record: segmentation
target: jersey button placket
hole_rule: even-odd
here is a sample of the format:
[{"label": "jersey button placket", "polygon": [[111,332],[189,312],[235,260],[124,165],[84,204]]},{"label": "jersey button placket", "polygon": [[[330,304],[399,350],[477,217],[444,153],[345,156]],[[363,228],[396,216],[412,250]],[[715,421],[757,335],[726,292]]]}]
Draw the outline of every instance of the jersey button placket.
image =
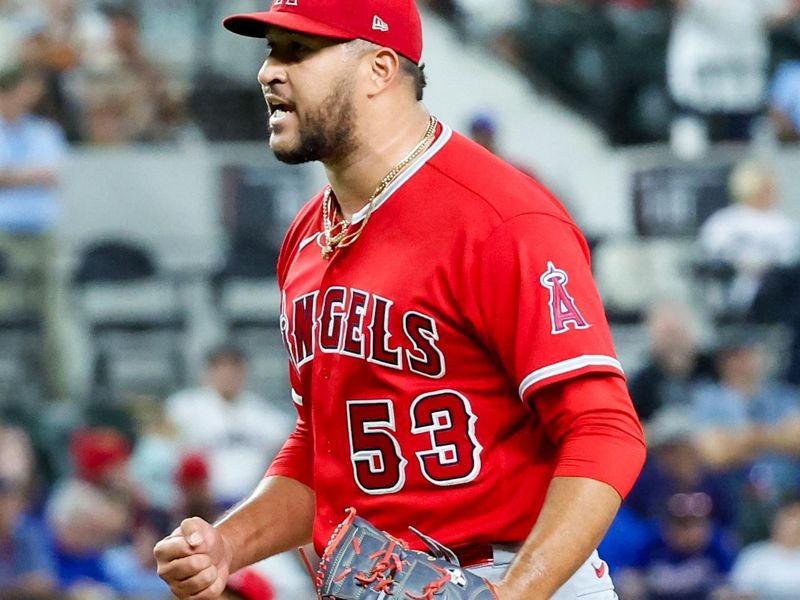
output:
[{"label": "jersey button placket", "polygon": [[[323,327],[323,322],[322,313],[325,294],[329,287],[336,284],[336,277],[339,270],[338,265],[341,262],[339,250],[334,252],[330,259],[325,261],[325,266],[320,288],[320,316],[319,327]],[[320,346],[317,353],[314,365],[317,374],[322,381],[326,382],[330,381],[332,368],[338,358],[338,354],[323,352]]]}]

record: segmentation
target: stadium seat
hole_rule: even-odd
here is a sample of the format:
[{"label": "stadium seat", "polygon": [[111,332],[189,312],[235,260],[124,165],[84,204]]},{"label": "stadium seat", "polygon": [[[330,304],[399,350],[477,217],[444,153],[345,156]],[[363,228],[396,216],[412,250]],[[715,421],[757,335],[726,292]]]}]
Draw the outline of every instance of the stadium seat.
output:
[{"label": "stadium seat", "polygon": [[275,275],[276,252],[267,244],[253,238],[240,238],[232,244],[224,267],[214,277],[213,283],[219,319],[228,337],[244,349],[251,364],[251,387],[261,393],[274,397],[276,393],[288,393],[287,364],[280,331],[280,292]]},{"label": "stadium seat", "polygon": [[149,252],[138,244],[125,240],[100,240],[88,245],[82,254],[74,279],[77,309],[89,335],[94,355],[93,396],[106,396],[115,401],[130,393],[150,393],[165,395],[185,382],[183,348],[186,320],[175,281],[161,274]]},{"label": "stadium seat", "polygon": [[692,243],[680,238],[657,238],[649,239],[627,238],[612,238],[599,243],[593,255],[593,265],[598,288],[604,300],[609,319],[613,323],[629,323],[639,321],[646,310],[654,301],[666,298],[690,302],[696,294],[690,264],[695,251]]}]

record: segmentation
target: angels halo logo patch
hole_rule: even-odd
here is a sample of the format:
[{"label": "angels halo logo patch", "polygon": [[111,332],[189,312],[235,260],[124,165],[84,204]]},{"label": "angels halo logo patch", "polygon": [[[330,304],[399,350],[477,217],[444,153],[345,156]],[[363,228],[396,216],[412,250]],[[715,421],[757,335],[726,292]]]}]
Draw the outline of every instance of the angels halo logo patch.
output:
[{"label": "angels halo logo patch", "polygon": [[585,329],[590,327],[579,310],[574,299],[567,290],[568,276],[566,271],[556,268],[552,261],[547,261],[547,270],[540,276],[540,282],[549,292],[549,300],[548,304],[551,322],[551,333],[555,335],[567,332],[570,328],[577,329]]}]

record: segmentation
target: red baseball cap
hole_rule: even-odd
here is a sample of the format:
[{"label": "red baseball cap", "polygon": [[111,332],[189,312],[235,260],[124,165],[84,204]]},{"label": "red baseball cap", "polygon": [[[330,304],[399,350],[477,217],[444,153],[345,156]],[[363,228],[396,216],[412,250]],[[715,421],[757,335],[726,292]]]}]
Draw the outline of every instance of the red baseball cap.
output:
[{"label": "red baseball cap", "polygon": [[76,430],[70,438],[69,450],[76,466],[78,477],[90,482],[98,482],[111,470],[127,461],[131,453],[131,447],[122,433],[112,428],[105,427]]},{"label": "red baseball cap", "polygon": [[274,0],[269,11],[235,15],[225,18],[223,25],[232,32],[249,37],[265,38],[267,27],[271,26],[306,34],[344,40],[363,39],[394,50],[416,64],[420,62],[422,51],[422,28],[420,15],[414,0]]},{"label": "red baseball cap", "polygon": [[178,485],[185,490],[185,489],[208,483],[209,477],[209,468],[207,459],[204,455],[197,453],[191,453],[183,456],[180,460],[175,475],[175,479]]}]

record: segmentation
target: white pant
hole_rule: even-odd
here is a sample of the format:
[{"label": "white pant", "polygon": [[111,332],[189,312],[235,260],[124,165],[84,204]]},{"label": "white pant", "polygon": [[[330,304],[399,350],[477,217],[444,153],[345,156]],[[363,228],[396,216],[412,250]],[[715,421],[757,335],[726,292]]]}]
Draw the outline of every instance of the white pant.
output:
[{"label": "white pant", "polygon": [[[614,586],[609,574],[607,564],[599,558],[598,551],[594,551],[588,560],[579,567],[569,580],[562,585],[551,598],[551,600],[617,600],[618,596],[614,590]],[[494,561],[492,565],[478,567],[470,570],[472,572],[492,582],[496,582],[500,580],[515,556],[514,552],[495,547],[494,554]]]}]

